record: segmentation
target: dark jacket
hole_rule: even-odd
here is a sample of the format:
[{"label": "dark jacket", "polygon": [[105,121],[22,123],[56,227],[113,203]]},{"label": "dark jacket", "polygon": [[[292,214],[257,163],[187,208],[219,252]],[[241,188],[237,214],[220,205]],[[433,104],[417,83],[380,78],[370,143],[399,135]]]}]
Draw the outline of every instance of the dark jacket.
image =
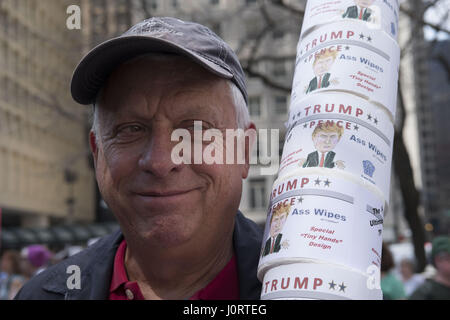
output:
[{"label": "dark jacket", "polygon": [[[310,82],[308,88],[306,92],[306,94],[315,90],[318,88],[318,82],[317,77],[314,77]],[[321,88],[326,88],[330,86],[330,84],[329,80],[331,75],[330,73],[326,73],[323,77],[321,81]]]},{"label": "dark jacket", "polygon": [[[344,13],[342,17],[345,18],[352,18],[357,19],[359,18],[358,13],[358,7],[356,6],[352,6],[348,7],[346,12]],[[362,18],[363,21],[368,21],[372,13],[372,10],[368,8],[365,8]]]},{"label": "dark jacket", "polygon": [[[19,300],[107,300],[109,296],[109,291],[115,255],[119,245],[124,238],[120,230],[101,239],[81,252],[49,268],[28,281],[15,298]],[[262,230],[252,221],[244,217],[241,212],[237,212],[233,238],[234,250],[237,262],[240,298],[244,300],[256,300],[260,298],[261,284],[256,277],[262,238]],[[81,289],[68,289],[67,280],[72,275],[67,273],[67,268],[72,265],[80,266],[81,274]]]},{"label": "dark jacket", "polygon": [[[320,163],[319,162],[319,153],[316,151],[309,154],[306,161],[303,165],[303,168],[310,167],[318,167]],[[334,168],[335,166],[334,160],[335,154],[335,152],[331,151],[329,151],[326,156],[324,160],[324,164],[323,166],[327,168]]]},{"label": "dark jacket", "polygon": [[[276,236],[275,241],[275,242],[273,250],[275,253],[280,251],[281,247],[280,243],[281,243],[282,234],[280,233]],[[263,253],[263,257],[271,253],[270,252],[272,245],[271,237],[269,237],[266,242],[265,245]]]}]

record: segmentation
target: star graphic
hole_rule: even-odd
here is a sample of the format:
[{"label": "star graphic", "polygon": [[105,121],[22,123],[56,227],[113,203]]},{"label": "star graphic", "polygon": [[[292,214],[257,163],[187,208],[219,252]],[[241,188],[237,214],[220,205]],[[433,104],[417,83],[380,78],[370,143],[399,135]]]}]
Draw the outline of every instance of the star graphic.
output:
[{"label": "star graphic", "polygon": [[378,119],[376,118],[374,118],[374,123],[377,124],[378,124]]},{"label": "star graphic", "polygon": [[349,50],[350,48],[351,47],[347,46],[346,45],[345,50]]},{"label": "star graphic", "polygon": [[308,126],[308,124],[306,122],[303,127],[303,128],[307,128]]},{"label": "star graphic", "polygon": [[297,112],[297,117],[300,117],[301,116],[301,112],[299,112],[298,114]]},{"label": "star graphic", "polygon": [[338,284],[334,283],[334,281],[333,281],[329,283],[330,287],[329,290],[333,289],[334,290],[335,290],[335,286]]},{"label": "star graphic", "polygon": [[369,35],[367,38],[368,42],[371,42],[372,40],[372,39]]},{"label": "star graphic", "polygon": [[368,120],[372,120],[372,116],[370,114],[367,116]]},{"label": "star graphic", "polygon": [[360,39],[364,39],[365,36],[361,33],[360,36],[359,34]]},{"label": "star graphic", "polygon": [[358,131],[359,130],[359,126],[357,125],[355,125],[354,128],[355,131]]},{"label": "star graphic", "polygon": [[340,286],[339,284],[339,291],[341,291],[345,293],[345,289],[346,287],[344,283],[343,282]]},{"label": "star graphic", "polygon": [[295,120],[296,116],[295,114],[294,114],[292,119]]},{"label": "star graphic", "polygon": [[331,180],[330,182],[328,178],[325,182],[324,180],[324,186],[329,187],[331,183]]},{"label": "star graphic", "polygon": [[321,181],[318,177],[316,181],[315,179],[315,185],[319,185],[320,186]]},{"label": "star graphic", "polygon": [[305,198],[301,197],[297,199],[299,203],[302,203],[304,199]]},{"label": "star graphic", "polygon": [[305,59],[304,62],[307,63],[307,59]]}]

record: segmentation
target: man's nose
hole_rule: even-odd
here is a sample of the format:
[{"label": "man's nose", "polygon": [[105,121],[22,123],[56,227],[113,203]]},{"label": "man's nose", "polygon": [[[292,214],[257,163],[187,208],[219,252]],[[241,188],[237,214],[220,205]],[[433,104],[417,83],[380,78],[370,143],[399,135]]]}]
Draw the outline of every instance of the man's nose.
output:
[{"label": "man's nose", "polygon": [[171,141],[171,129],[155,128],[152,133],[152,135],[148,140],[143,151],[140,159],[139,160],[139,166],[142,170],[162,179],[172,172],[177,171],[183,164],[177,165],[172,160],[172,151],[174,142]]}]

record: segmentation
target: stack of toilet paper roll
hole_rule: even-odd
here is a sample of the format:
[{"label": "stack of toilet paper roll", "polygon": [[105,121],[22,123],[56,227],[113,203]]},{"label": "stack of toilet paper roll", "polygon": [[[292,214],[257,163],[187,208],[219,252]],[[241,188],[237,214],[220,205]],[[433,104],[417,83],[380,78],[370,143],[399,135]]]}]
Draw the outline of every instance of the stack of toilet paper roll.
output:
[{"label": "stack of toilet paper roll", "polygon": [[285,144],[277,179],[273,185],[258,270],[258,279],[263,283],[261,299],[381,299],[380,272],[383,221],[389,201],[391,169],[400,49],[397,43],[399,5],[397,0],[310,0],[307,4],[297,55]]}]

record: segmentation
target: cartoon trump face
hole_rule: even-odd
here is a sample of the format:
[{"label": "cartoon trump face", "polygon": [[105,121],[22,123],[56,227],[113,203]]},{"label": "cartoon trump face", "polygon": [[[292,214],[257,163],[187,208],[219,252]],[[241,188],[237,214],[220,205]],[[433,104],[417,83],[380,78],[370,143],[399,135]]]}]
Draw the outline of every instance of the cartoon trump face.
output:
[{"label": "cartoon trump face", "polygon": [[331,68],[335,60],[336,56],[335,54],[330,54],[328,55],[322,55],[317,57],[314,62],[313,67],[314,75],[319,76],[326,74]]},{"label": "cartoon trump face", "polygon": [[287,240],[282,241],[283,234],[281,232],[289,215],[291,205],[286,205],[280,204],[274,208],[270,222],[269,236],[264,245],[262,249],[261,255],[266,256],[270,254],[279,252],[287,243]]},{"label": "cartoon trump face", "polygon": [[328,126],[326,125],[318,125],[313,132],[312,137],[313,143],[317,151],[321,153],[325,153],[331,151],[335,148],[341,137],[343,133],[343,128],[339,127],[336,124]]},{"label": "cartoon trump face", "polygon": [[332,151],[336,146],[340,140],[344,132],[343,127],[338,126],[335,122],[318,123],[312,134],[312,140],[316,151],[311,152],[307,157],[299,160],[299,166],[304,168],[309,167],[321,167],[332,168],[336,167],[343,170],[345,167],[344,161],[340,160],[335,160],[336,153]]},{"label": "cartoon trump face", "polygon": [[271,220],[270,227],[270,236],[273,237],[281,232],[288,216],[289,214],[290,206],[281,206],[274,210]]},{"label": "cartoon trump face", "polygon": [[330,80],[331,75],[330,70],[337,57],[337,50],[325,49],[315,55],[315,59],[312,66],[315,77],[310,81],[308,86],[305,92],[308,93],[312,92],[318,89],[330,87],[329,86],[334,81]]}]

